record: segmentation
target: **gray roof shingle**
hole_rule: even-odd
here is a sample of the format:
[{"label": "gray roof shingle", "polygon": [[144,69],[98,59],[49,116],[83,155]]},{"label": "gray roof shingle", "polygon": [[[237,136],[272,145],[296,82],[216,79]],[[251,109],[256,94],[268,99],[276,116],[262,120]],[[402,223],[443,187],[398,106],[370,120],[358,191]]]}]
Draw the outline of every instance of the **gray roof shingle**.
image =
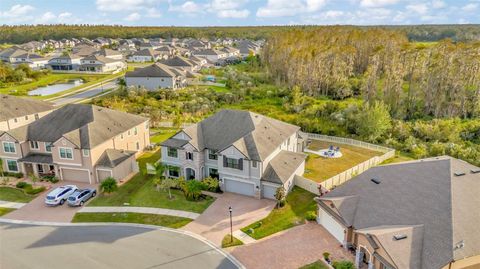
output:
[{"label": "gray roof shingle", "polygon": [[48,102],[33,99],[23,98],[0,94],[0,121],[6,121],[6,120],[24,116],[51,110],[54,108],[52,104]]},{"label": "gray roof shingle", "polygon": [[135,154],[135,151],[131,151],[112,149],[106,149],[97,162],[96,166],[99,166],[113,168],[120,164]]},{"label": "gray roof shingle", "polygon": [[265,181],[280,184],[285,184],[288,180],[305,160],[306,156],[305,154],[282,150],[282,151],[271,160],[267,166],[262,176],[262,181]]}]

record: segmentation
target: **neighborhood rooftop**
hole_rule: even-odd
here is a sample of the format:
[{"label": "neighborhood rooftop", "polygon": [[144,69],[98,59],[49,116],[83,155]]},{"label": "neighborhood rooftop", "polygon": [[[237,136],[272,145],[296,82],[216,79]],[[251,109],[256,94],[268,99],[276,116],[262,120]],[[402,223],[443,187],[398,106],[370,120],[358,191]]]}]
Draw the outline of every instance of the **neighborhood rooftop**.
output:
[{"label": "neighborhood rooftop", "polygon": [[42,112],[48,111],[53,109],[53,104],[43,101],[31,99],[16,97],[0,94],[0,121],[4,121],[10,119]]}]

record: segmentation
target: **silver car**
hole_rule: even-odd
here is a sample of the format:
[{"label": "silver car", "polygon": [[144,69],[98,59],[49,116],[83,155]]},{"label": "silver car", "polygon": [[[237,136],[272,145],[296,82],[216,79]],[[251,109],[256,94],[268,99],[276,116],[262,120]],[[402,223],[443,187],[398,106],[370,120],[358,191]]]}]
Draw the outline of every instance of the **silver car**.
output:
[{"label": "silver car", "polygon": [[57,188],[46,195],[45,201],[46,205],[54,206],[57,205],[63,205],[64,203],[72,193],[73,193],[78,189],[77,186],[73,185],[66,185]]},{"label": "silver car", "polygon": [[69,196],[68,201],[68,205],[71,206],[83,206],[85,202],[86,202],[91,198],[96,196],[96,189],[85,189],[81,190],[79,189]]}]

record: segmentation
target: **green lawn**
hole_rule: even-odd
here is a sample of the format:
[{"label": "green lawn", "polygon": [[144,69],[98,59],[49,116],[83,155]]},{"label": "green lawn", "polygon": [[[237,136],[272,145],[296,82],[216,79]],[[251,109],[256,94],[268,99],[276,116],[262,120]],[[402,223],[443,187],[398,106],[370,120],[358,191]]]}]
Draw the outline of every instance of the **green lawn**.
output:
[{"label": "green lawn", "polygon": [[23,203],[27,203],[34,199],[37,196],[25,194],[23,190],[18,189],[9,187],[0,187],[0,200],[6,201]]},{"label": "green lawn", "polygon": [[15,210],[14,208],[6,208],[0,207],[0,216],[2,216]]},{"label": "green lawn", "polygon": [[225,236],[222,241],[222,248],[226,248],[236,246],[243,245],[243,242],[237,238],[235,237],[233,237],[233,241],[231,241],[231,237],[229,233],[228,235]]},{"label": "green lawn", "polygon": [[319,260],[315,262],[301,267],[298,269],[328,269],[329,267],[322,261]]},{"label": "green lawn", "polygon": [[309,147],[310,150],[314,150],[327,149],[331,145],[340,147],[340,150],[343,156],[339,158],[325,158],[315,154],[308,153],[308,158],[305,167],[305,172],[303,176],[317,182],[321,182],[355,166],[373,157],[382,155],[384,153],[349,145],[313,140]]},{"label": "green lawn", "polygon": [[404,154],[398,153],[397,153],[394,158],[393,158],[386,160],[379,165],[381,165],[397,163],[402,162],[410,161],[415,160],[415,159],[411,157]]},{"label": "green lawn", "polygon": [[119,187],[117,191],[111,194],[107,195],[102,194],[98,196],[87,205],[90,206],[123,206],[126,202],[131,206],[151,207],[172,209],[188,211],[199,213],[203,212],[214,200],[214,198],[209,196],[199,201],[187,201],[180,190],[171,190],[173,196],[173,200],[169,200],[167,191],[157,191],[153,184],[153,177],[143,174],[146,168],[146,163],[155,163],[160,157],[160,150],[152,152],[148,152],[144,154],[138,159],[141,172],[136,175],[123,185]]},{"label": "green lawn", "polygon": [[139,223],[144,224],[155,225],[172,228],[178,228],[182,227],[192,221],[191,219],[173,216],[159,215],[154,214],[132,213],[128,213],[122,212],[124,213],[76,213],[71,222],[77,223],[82,222],[111,222],[134,223]]},{"label": "green lawn", "polygon": [[173,135],[179,131],[179,129],[177,128],[155,128],[150,130],[150,131],[153,135],[150,138],[150,142],[153,143],[160,143],[171,137]]},{"label": "green lawn", "polygon": [[[287,202],[283,208],[276,208],[265,218],[241,229],[244,232],[248,234],[255,239],[260,239],[286,229],[305,223],[305,216],[308,211],[316,211],[317,207],[316,203],[313,199],[315,195],[305,190],[298,187],[294,187],[287,197]],[[253,233],[249,230],[253,228]]]}]

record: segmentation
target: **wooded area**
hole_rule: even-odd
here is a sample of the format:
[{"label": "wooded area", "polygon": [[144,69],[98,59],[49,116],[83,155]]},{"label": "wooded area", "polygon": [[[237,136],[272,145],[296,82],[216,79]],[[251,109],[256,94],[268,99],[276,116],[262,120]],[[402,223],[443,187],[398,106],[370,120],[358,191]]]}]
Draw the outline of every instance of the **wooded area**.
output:
[{"label": "wooded area", "polygon": [[399,119],[440,118],[460,117],[471,118],[480,116],[480,42],[457,43],[447,40],[431,43],[417,43],[408,41],[407,37],[400,32],[381,29],[362,29],[355,27],[326,27],[311,31],[292,31],[270,37],[263,54],[263,61],[267,66],[269,75],[280,85],[299,86],[307,96],[326,96],[336,99],[342,99],[355,96],[361,96],[369,103],[380,101],[387,105],[392,117]]}]

